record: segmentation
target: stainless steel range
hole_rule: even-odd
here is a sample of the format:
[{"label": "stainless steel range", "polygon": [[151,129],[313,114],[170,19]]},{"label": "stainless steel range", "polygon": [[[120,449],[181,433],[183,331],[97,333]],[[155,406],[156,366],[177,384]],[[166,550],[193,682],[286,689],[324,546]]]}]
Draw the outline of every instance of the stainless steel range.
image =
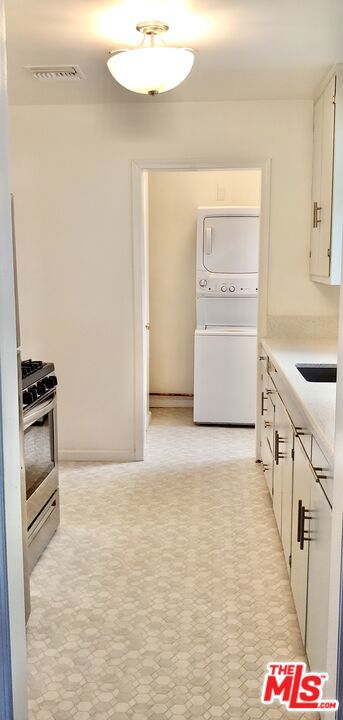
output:
[{"label": "stainless steel range", "polygon": [[30,573],[58,527],[60,515],[59,508],[58,473],[57,433],[56,422],[56,394],[57,380],[54,370],[54,364],[28,360],[22,362],[22,394],[23,416],[23,449],[25,472],[27,524],[28,538],[28,564]]}]

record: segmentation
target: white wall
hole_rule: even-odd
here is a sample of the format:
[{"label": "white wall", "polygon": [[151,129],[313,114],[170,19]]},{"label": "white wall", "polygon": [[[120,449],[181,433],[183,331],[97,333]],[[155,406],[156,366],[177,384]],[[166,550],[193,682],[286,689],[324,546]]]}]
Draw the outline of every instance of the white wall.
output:
[{"label": "white wall", "polygon": [[59,412],[61,449],[67,457],[125,458],[134,456],[134,394],[133,287],[131,217],[131,159],[226,161],[252,162],[257,158],[271,157],[272,161],[269,309],[270,314],[333,315],[337,313],[337,293],[335,289],[313,284],[308,278],[312,129],[312,103],[308,101],[281,101],[155,104],[152,97],[151,104],[12,107],[12,168],[16,207],[23,338],[26,354],[55,361],[60,382]]},{"label": "white wall", "polygon": [[[260,206],[260,171],[236,171],[165,172],[149,172],[149,241],[150,313],[150,393],[193,394],[194,349],[194,332],[196,319],[195,298],[196,230],[196,212],[198,206],[243,205]],[[217,200],[217,188],[225,195],[223,200]]]}]

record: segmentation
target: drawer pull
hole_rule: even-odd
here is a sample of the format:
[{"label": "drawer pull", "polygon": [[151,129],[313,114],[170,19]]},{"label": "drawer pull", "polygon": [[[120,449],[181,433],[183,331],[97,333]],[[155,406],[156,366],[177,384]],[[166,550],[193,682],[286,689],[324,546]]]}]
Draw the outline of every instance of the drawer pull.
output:
[{"label": "drawer pull", "polygon": [[310,530],[305,530],[305,520],[311,520],[312,516],[308,514],[310,511],[306,509],[304,505],[302,504],[302,500],[298,500],[298,512],[297,535],[297,540],[300,545],[300,549],[303,550],[305,542],[311,542],[310,534]]},{"label": "drawer pull", "polygon": [[279,464],[280,459],[283,459],[287,457],[287,453],[280,452],[280,444],[284,444],[288,441],[285,439],[280,437],[278,430],[275,430],[274,437],[274,449],[275,447],[274,457],[276,465],[280,465]]}]

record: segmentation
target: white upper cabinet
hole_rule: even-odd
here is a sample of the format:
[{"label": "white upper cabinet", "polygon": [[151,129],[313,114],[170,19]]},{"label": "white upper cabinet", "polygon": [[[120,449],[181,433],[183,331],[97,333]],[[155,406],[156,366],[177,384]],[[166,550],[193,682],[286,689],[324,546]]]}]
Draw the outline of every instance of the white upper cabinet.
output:
[{"label": "white upper cabinet", "polygon": [[310,274],[313,281],[334,285],[340,284],[341,268],[341,252],[343,228],[343,66],[339,65],[334,69],[316,101],[314,107],[313,167],[312,178],[312,196]]}]

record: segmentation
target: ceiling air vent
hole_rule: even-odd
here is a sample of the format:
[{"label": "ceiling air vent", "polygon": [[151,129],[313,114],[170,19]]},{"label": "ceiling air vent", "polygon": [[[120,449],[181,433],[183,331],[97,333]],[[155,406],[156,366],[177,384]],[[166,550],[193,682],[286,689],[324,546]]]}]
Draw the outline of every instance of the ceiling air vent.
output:
[{"label": "ceiling air vent", "polygon": [[27,66],[26,68],[36,80],[45,81],[63,80],[72,81],[85,79],[85,76],[77,65],[70,66]]}]

